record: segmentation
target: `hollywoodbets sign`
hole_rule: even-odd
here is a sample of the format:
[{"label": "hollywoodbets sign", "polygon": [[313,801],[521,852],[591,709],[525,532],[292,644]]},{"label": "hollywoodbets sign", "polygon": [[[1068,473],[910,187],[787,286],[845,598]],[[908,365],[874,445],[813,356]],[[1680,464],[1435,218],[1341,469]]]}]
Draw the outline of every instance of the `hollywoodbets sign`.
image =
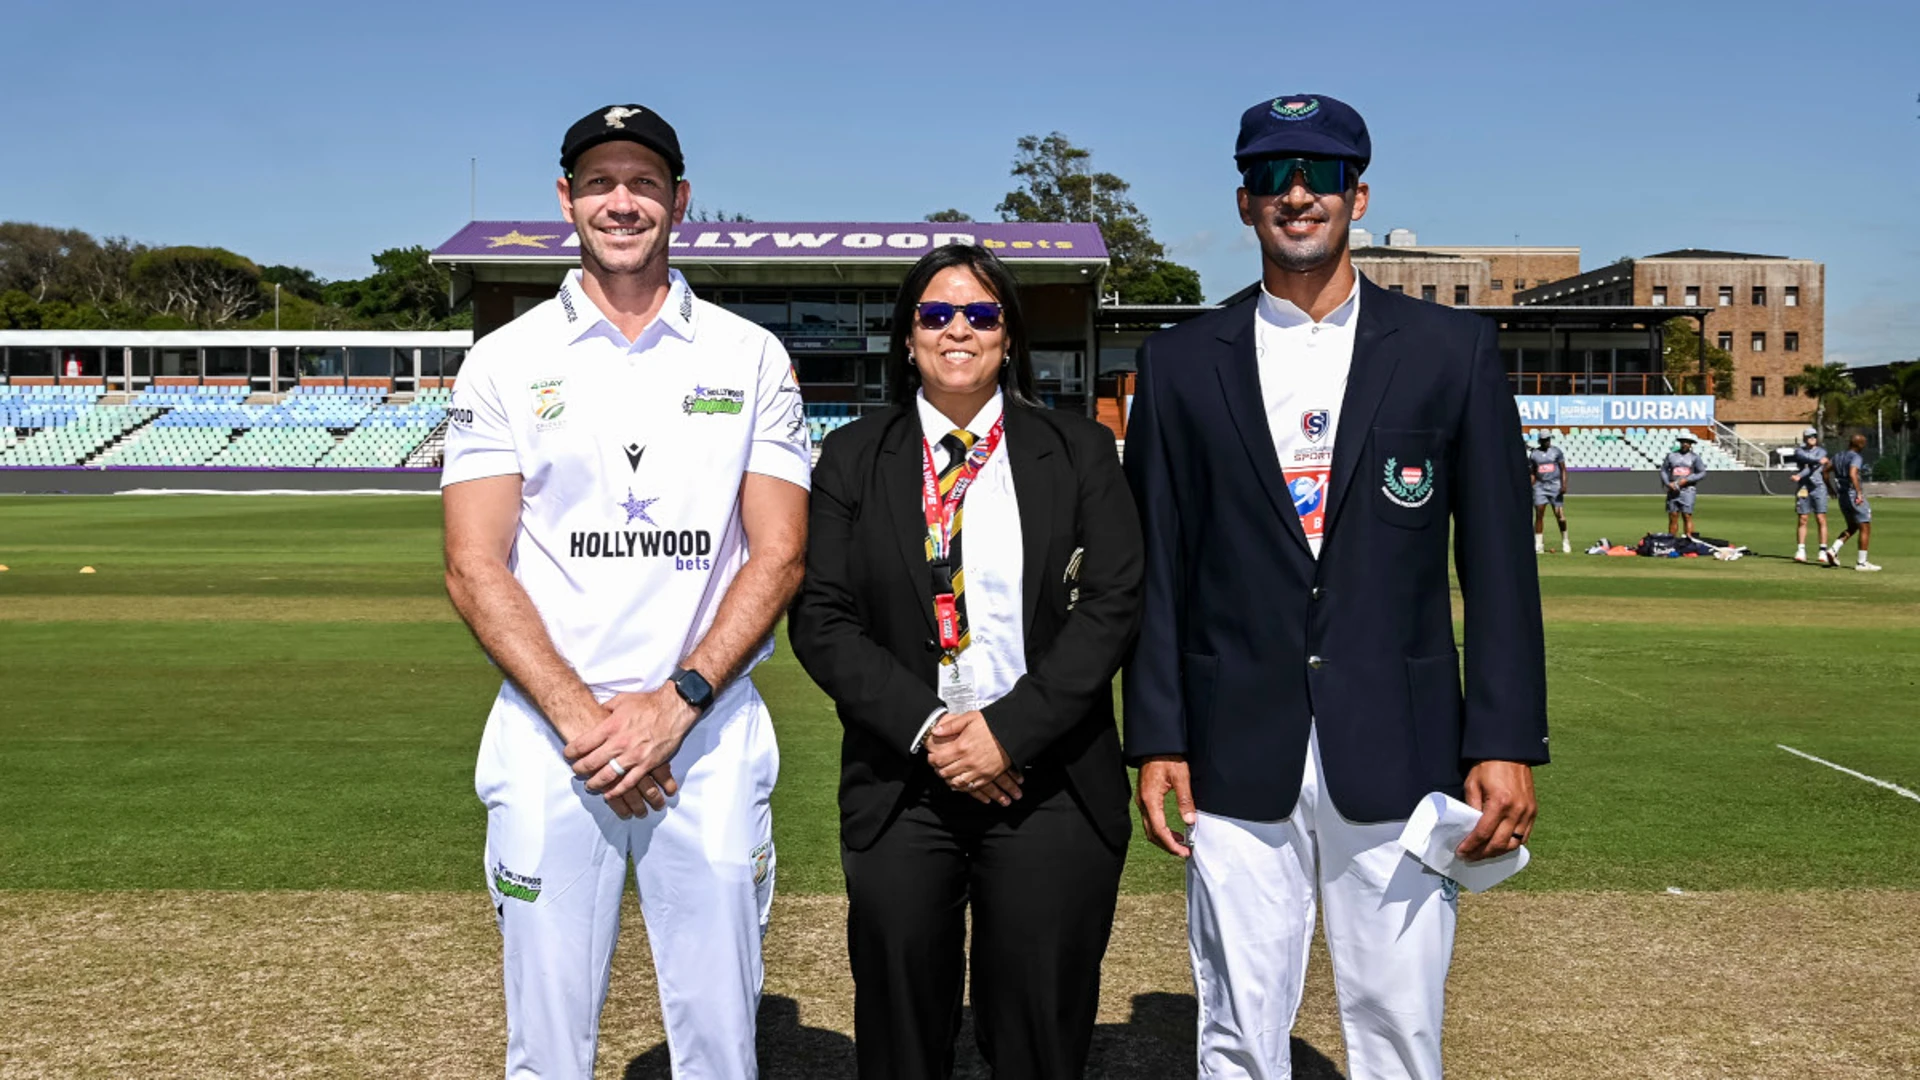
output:
[{"label": "hollywoodbets sign", "polygon": [[709,531],[702,530],[608,530],[595,532],[571,532],[569,540],[569,554],[573,558],[672,558],[676,570],[711,570],[712,537]]}]

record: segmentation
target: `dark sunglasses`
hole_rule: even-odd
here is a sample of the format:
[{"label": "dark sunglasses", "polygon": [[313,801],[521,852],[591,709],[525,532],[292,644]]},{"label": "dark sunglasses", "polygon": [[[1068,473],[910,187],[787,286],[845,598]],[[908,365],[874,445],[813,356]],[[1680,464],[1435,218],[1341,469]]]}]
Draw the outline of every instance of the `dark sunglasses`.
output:
[{"label": "dark sunglasses", "polygon": [[1296,174],[1303,175],[1307,189],[1317,195],[1342,194],[1348,186],[1348,162],[1336,159],[1283,158],[1258,161],[1244,175],[1245,186],[1254,197],[1271,197],[1285,194],[1293,185]]},{"label": "dark sunglasses", "polygon": [[990,331],[999,329],[1002,323],[1003,306],[996,302],[976,302],[960,305],[939,301],[920,302],[916,305],[918,325],[922,328],[931,331],[943,330],[951,323],[957,313],[963,314],[970,327],[977,331]]}]

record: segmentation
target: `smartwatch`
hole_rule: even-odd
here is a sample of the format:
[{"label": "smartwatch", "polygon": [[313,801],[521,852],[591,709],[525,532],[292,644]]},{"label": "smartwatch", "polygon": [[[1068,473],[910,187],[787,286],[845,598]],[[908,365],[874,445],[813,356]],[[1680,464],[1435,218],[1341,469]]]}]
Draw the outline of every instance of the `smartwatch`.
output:
[{"label": "smartwatch", "polygon": [[714,692],[710,683],[697,672],[676,666],[669,680],[683,699],[699,713],[703,713],[713,704]]}]

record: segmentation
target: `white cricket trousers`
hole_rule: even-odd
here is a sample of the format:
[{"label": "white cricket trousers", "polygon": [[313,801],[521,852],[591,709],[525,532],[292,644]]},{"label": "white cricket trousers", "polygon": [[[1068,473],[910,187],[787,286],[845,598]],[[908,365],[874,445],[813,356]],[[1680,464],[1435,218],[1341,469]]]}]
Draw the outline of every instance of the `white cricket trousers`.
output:
[{"label": "white cricket trousers", "polygon": [[770,910],[775,872],[769,800],[778,774],[778,752],[767,709],[750,682],[743,678],[727,688],[688,736],[671,763],[680,790],[663,811],[624,821],[572,774],[559,738],[537,709],[510,685],[503,689],[488,719],[476,770],[476,791],[488,810],[486,874],[502,933],[508,1030],[506,1073],[509,1080],[592,1080],[600,1016],[607,994],[628,861],[632,861],[655,968],[674,1077],[733,1080],[756,1077],[755,1022],[763,981],[761,942]]},{"label": "white cricket trousers", "polygon": [[1442,1076],[1441,1041],[1445,987],[1455,932],[1457,887],[1404,852],[1397,842],[1405,822],[1361,824],[1342,819],[1326,793],[1316,737],[1311,735],[1299,801],[1290,817],[1278,822],[1253,822],[1201,813],[1190,830],[1192,853],[1188,866],[1188,910],[1191,959],[1199,1006],[1198,1060],[1200,1077],[1281,1080],[1291,1077],[1290,1036],[1304,984],[1317,901],[1322,901],[1351,1080],[1436,1079]]}]

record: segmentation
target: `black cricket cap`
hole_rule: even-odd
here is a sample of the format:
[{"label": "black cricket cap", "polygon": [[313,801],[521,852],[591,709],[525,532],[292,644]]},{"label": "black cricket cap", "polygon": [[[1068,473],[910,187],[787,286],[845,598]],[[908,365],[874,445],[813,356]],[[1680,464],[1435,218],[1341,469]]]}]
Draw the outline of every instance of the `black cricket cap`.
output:
[{"label": "black cricket cap", "polygon": [[638,105],[629,104],[608,106],[576,121],[566,132],[561,149],[560,164],[564,171],[571,172],[580,155],[589,148],[613,140],[631,141],[651,149],[665,158],[676,181],[684,176],[684,161],[675,131],[670,124],[650,110]]},{"label": "black cricket cap", "polygon": [[1284,95],[1255,105],[1243,113],[1234,155],[1237,169],[1244,173],[1254,162],[1265,159],[1301,156],[1341,159],[1352,162],[1363,173],[1371,161],[1371,140],[1365,123],[1358,112],[1341,101],[1321,94]]}]

